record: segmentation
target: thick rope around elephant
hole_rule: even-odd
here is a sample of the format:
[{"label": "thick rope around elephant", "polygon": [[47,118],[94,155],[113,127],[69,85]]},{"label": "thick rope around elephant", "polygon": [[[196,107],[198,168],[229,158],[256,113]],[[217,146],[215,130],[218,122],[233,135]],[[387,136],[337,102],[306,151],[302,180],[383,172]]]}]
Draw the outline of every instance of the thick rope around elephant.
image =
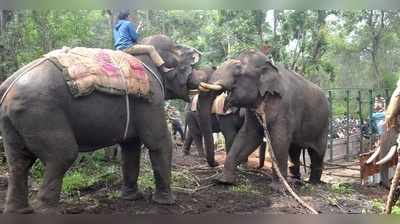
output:
[{"label": "thick rope around elephant", "polygon": [[267,144],[267,148],[269,151],[272,161],[272,165],[278,177],[285,187],[288,192],[294,197],[296,201],[298,201],[300,205],[301,205],[307,209],[313,214],[319,214],[319,212],[317,211],[311,206],[299,197],[285,179],[280,171],[277,160],[276,159],[274,151],[272,147],[271,140],[269,133],[266,126],[265,125],[262,116],[256,112],[256,116],[259,122],[262,126],[263,127],[266,140]]}]

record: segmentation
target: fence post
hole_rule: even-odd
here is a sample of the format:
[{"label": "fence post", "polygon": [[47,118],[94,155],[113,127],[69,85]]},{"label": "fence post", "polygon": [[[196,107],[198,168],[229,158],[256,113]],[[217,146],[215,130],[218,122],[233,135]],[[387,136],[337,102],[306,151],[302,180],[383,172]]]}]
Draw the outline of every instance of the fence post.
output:
[{"label": "fence post", "polygon": [[369,139],[369,145],[370,147],[368,148],[372,149],[373,140],[372,131],[372,121],[373,105],[373,91],[371,88],[369,91],[369,128],[368,130],[370,138]]},{"label": "fence post", "polygon": [[348,158],[350,153],[350,132],[349,128],[350,124],[349,120],[350,118],[349,114],[350,112],[350,90],[347,89],[346,92],[346,158]]},{"label": "fence post", "polygon": [[362,111],[362,94],[361,90],[358,90],[358,99],[357,97],[358,105],[358,112],[360,123],[360,153],[362,153],[364,152],[363,147],[363,137],[362,128],[364,124],[363,120]]},{"label": "fence post", "polygon": [[390,97],[391,97],[389,94],[389,89],[385,89],[385,111],[390,101]]},{"label": "fence post", "polygon": [[330,90],[328,91],[329,111],[329,129],[330,135],[329,144],[330,154],[329,161],[332,161],[333,159],[333,124],[332,126],[333,120],[333,100],[332,91]]}]

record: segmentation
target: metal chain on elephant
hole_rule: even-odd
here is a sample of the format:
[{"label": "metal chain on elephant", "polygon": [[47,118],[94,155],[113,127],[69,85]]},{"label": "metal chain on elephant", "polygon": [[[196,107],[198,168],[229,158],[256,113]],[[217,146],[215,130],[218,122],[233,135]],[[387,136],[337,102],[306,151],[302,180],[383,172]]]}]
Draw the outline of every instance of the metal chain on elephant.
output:
[{"label": "metal chain on elephant", "polygon": [[266,126],[265,126],[262,115],[257,112],[256,111],[256,116],[259,122],[262,126],[264,130],[265,137],[267,144],[267,148],[269,151],[272,160],[272,164],[273,168],[276,172],[276,173],[280,180],[282,182],[286,189],[295,199],[297,201],[304,207],[308,209],[312,214],[320,214],[315,209],[305,202],[296,194],[292,188],[285,179],[280,171],[272,146],[269,133]]}]

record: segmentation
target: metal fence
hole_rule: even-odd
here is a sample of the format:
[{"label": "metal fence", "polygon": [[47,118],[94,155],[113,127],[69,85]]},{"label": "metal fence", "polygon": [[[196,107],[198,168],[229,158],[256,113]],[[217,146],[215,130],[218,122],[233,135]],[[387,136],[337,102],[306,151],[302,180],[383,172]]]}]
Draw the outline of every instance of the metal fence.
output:
[{"label": "metal fence", "polygon": [[[338,88],[332,89],[325,89],[329,102],[330,110],[329,121],[329,129],[328,150],[325,160],[332,161],[338,159],[345,159],[358,154],[370,151],[376,139],[376,135],[372,131],[372,115],[374,111],[374,107],[375,97],[380,96],[384,98],[387,106],[388,105],[392,91],[388,89],[377,89],[355,88],[348,88],[346,89]],[[344,119],[344,128],[345,133],[344,138],[335,139],[334,120],[341,117],[343,122]],[[357,120],[359,125],[357,133],[351,133],[350,120]],[[368,125],[367,133],[363,132],[360,128],[367,123]],[[343,153],[337,153],[342,149]]]}]

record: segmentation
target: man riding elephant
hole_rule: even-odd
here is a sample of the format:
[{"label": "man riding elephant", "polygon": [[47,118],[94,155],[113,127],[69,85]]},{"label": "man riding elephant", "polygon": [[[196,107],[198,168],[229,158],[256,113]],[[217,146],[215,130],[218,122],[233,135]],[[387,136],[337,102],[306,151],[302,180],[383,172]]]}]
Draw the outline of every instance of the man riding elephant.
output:
[{"label": "man riding elephant", "polygon": [[126,11],[121,11],[118,16],[118,20],[114,28],[113,32],[115,44],[114,45],[117,50],[121,50],[133,55],[144,54],[148,54],[156,65],[162,70],[160,71],[167,72],[173,68],[167,68],[165,62],[154,47],[150,45],[137,44],[138,38],[139,40],[139,35],[138,31],[140,30],[142,24],[140,23],[136,29],[134,24],[129,20],[130,14],[128,10]]}]

